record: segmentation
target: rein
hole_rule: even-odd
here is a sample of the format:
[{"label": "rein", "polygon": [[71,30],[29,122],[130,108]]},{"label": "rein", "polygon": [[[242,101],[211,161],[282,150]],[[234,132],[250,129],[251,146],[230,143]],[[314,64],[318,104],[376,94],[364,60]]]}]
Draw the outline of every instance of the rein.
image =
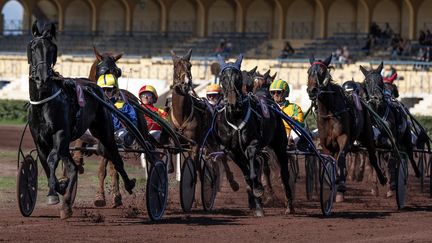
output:
[{"label": "rein", "polygon": [[49,97],[39,101],[35,101],[29,100],[30,104],[33,105],[40,105],[46,103],[55,98],[60,94],[62,90],[60,88],[56,93],[50,96]]}]

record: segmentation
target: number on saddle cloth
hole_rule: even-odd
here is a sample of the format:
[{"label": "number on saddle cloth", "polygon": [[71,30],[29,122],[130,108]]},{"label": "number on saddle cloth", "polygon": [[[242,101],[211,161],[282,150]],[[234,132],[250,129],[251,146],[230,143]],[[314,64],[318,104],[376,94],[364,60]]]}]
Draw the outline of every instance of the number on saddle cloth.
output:
[{"label": "number on saddle cloth", "polygon": [[270,118],[270,114],[267,103],[264,98],[258,97],[257,100],[258,98],[258,103],[260,108],[261,114],[264,118]]}]

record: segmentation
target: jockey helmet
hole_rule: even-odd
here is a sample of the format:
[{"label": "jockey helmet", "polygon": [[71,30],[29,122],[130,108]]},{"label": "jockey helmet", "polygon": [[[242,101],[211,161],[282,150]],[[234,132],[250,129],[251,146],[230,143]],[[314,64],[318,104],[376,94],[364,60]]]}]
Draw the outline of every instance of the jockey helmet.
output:
[{"label": "jockey helmet", "polygon": [[346,81],[342,86],[345,91],[350,93],[354,91],[354,92],[358,93],[359,86],[358,85],[355,81],[353,81],[349,80],[351,81]]},{"label": "jockey helmet", "polygon": [[217,84],[212,84],[208,86],[207,86],[206,90],[206,94],[217,94],[221,93],[221,89],[219,85]]},{"label": "jockey helmet", "polygon": [[153,101],[156,102],[158,98],[158,95],[156,90],[153,86],[149,85],[145,85],[141,87],[139,91],[139,97],[141,97],[141,94],[145,92],[149,92],[153,94],[155,100]]},{"label": "jockey helmet", "polygon": [[283,95],[284,97],[288,97],[290,92],[290,90],[289,86],[287,82],[281,79],[279,79],[274,81],[273,81],[270,86],[269,91],[283,91]]},{"label": "jockey helmet", "polygon": [[110,74],[100,75],[97,81],[97,85],[103,88],[118,88],[118,83],[117,79],[114,75]]}]

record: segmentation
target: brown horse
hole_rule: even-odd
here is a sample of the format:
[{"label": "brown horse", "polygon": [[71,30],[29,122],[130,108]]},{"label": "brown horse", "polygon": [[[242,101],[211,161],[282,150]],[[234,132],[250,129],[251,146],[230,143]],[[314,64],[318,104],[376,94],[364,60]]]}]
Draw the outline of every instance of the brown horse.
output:
[{"label": "brown horse", "polygon": [[[177,56],[175,52],[171,51],[174,66],[172,92],[172,107],[170,110],[171,121],[174,128],[187,138],[195,142],[196,143],[192,146],[192,150],[194,161],[199,161],[198,158],[199,147],[203,142],[205,135],[211,126],[212,112],[204,101],[197,97],[193,88],[191,69],[192,65],[190,61],[192,49],[185,56],[181,57]],[[233,175],[227,163],[226,159],[221,159],[222,164],[226,172],[226,175],[232,189],[236,192],[239,188],[239,185],[234,179]],[[210,148],[215,150],[217,148]]]},{"label": "brown horse", "polygon": [[[109,173],[111,177],[111,189],[113,197],[113,206],[114,208],[122,205],[122,197],[119,188],[119,176],[117,172],[114,168],[113,162],[104,157],[103,156],[99,162],[98,177],[99,181],[98,188],[95,198],[94,205],[98,207],[104,207],[106,204],[105,196],[104,183],[107,173],[106,167],[109,165]],[[110,73],[117,77],[117,78],[121,76],[121,70],[117,67],[115,63],[122,57],[122,54],[104,53],[103,54],[99,53],[95,47],[93,47],[96,59],[94,61],[90,71],[89,78],[92,81],[96,83],[99,76],[101,75]],[[74,159],[78,166],[82,168],[83,162],[83,155],[81,151],[76,151],[74,154]],[[86,139],[80,139],[75,142],[75,147],[85,147],[89,139],[92,137],[87,134]]]},{"label": "brown horse", "polygon": [[311,66],[308,71],[308,84],[307,91],[310,99],[316,102],[317,110],[317,124],[319,132],[320,143],[325,154],[331,155],[338,160],[338,184],[336,202],[340,202],[344,200],[344,193],[346,190],[346,162],[345,157],[347,152],[350,151],[355,140],[360,141],[362,145],[366,147],[369,155],[370,162],[376,171],[380,183],[384,185],[388,180],[383,174],[377,162],[376,152],[372,127],[371,119],[364,106],[360,110],[352,105],[346,96],[342,87],[334,83],[329,71],[329,66],[332,56],[330,55],[325,61],[316,61],[312,57],[310,61]]}]

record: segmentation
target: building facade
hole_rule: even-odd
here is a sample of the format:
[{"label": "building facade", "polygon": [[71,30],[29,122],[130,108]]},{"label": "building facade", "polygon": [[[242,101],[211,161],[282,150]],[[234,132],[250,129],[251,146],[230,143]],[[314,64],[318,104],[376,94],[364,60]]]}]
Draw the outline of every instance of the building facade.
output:
[{"label": "building facade", "polygon": [[[43,18],[58,22],[59,30],[67,32],[109,34],[139,32],[187,32],[199,37],[209,36],[224,33],[238,33],[251,32],[268,33],[273,39],[306,39],[327,37],[337,32],[353,33],[358,32],[367,32],[371,23],[375,22],[383,28],[385,23],[389,23],[395,33],[400,33],[404,37],[413,39],[417,37],[420,30],[432,29],[432,0],[215,0],[64,0],[17,0],[22,5],[24,13],[22,27],[26,31],[36,17]],[[8,0],[0,0],[0,10],[4,7]]]}]

